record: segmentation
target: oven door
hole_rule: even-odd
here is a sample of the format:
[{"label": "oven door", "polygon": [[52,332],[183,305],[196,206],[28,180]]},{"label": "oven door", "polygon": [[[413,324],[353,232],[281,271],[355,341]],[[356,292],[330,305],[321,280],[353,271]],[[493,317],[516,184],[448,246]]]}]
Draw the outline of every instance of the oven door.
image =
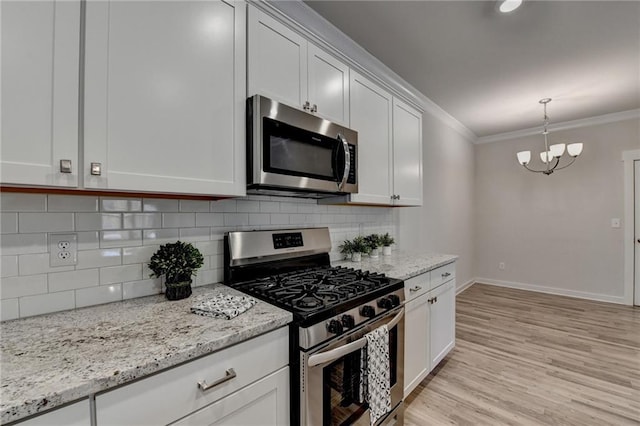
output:
[{"label": "oven door", "polygon": [[366,334],[387,323],[389,330],[390,382],[391,388],[391,412],[376,423],[378,425],[402,424],[403,412],[402,399],[403,395],[404,325],[404,307],[387,313],[382,317],[351,333],[343,336],[338,340],[308,353],[301,352],[301,424],[308,426],[370,425],[369,407],[366,402],[362,401],[358,390],[360,379],[360,358],[361,350],[366,344]]}]

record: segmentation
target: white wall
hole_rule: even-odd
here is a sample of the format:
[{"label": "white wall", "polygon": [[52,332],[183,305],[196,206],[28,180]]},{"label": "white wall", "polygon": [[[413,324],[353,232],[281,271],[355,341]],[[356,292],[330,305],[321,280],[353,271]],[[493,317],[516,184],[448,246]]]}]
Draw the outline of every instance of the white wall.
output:
[{"label": "white wall", "polygon": [[[571,167],[548,176],[527,172],[516,162],[516,151],[531,150],[534,158],[543,148],[542,136],[538,135],[480,145],[476,146],[476,232],[475,273],[479,281],[621,303],[624,295],[623,258],[623,234],[632,224],[622,223],[621,229],[611,229],[611,218],[623,218],[623,172],[622,151],[640,148],[640,119],[624,121],[550,133],[550,143],[583,141],[584,152]],[[506,264],[506,270],[499,270],[498,266],[501,261]],[[532,166],[540,166],[539,156]]]},{"label": "white wall", "polygon": [[456,272],[456,277],[458,288],[473,279],[474,239],[474,183],[475,171],[474,146],[472,142],[437,118],[425,112],[423,116],[423,174],[424,178],[423,191],[423,207],[397,208],[399,247],[403,249],[415,249],[427,252],[455,254],[459,256]]}]

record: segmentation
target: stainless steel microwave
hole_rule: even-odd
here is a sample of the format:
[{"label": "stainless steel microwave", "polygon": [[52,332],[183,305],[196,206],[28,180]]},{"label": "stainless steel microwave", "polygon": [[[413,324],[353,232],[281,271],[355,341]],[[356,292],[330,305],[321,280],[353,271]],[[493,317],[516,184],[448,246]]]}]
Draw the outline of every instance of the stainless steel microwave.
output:
[{"label": "stainless steel microwave", "polygon": [[308,113],[272,100],[260,95],[255,95],[247,100],[247,193],[252,194],[280,195],[316,198],[322,198],[358,192],[357,167],[357,132]]}]

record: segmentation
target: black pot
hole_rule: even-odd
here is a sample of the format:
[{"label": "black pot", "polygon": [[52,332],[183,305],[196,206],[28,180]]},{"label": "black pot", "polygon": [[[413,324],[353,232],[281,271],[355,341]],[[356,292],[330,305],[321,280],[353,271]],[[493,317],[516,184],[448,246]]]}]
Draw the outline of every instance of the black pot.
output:
[{"label": "black pot", "polygon": [[192,293],[192,287],[191,289],[192,280],[175,283],[166,283],[165,295],[168,300],[180,300],[189,297]]}]

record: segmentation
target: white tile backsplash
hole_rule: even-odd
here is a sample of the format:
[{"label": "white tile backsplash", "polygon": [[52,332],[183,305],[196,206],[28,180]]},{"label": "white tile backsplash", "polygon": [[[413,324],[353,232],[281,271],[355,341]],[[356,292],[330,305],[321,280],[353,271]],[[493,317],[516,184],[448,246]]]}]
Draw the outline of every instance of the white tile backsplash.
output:
[{"label": "white tile backsplash", "polygon": [[[3,320],[161,293],[160,279],[150,279],[147,263],[160,245],[181,240],[192,242],[203,254],[205,261],[194,280],[194,285],[204,285],[223,280],[223,235],[227,231],[297,227],[330,226],[333,245],[331,259],[340,258],[337,248],[344,239],[371,232],[394,234],[394,218],[390,208],[318,205],[316,200],[261,196],[213,201],[165,199],[2,193],[0,202],[2,265],[0,287]],[[48,232],[76,232],[78,237],[78,262],[77,266],[49,267]]]}]

